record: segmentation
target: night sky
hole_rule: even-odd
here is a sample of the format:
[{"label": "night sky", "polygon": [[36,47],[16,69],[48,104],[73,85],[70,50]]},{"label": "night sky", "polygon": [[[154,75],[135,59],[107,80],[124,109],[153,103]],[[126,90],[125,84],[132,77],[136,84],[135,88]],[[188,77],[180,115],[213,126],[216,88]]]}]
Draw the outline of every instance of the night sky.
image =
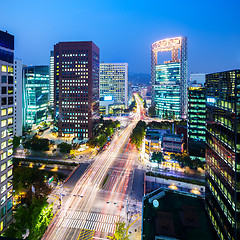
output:
[{"label": "night sky", "polygon": [[153,42],[169,37],[182,36],[188,36],[188,73],[203,72],[207,73],[240,68],[240,0],[210,0],[206,1],[188,0],[177,0],[159,1],[147,0],[143,1],[129,0],[50,0],[31,1],[27,0],[16,0],[6,1],[0,3],[0,29],[15,35],[15,57],[23,59],[24,64],[31,65],[49,64],[49,53],[55,43],[62,41],[77,41],[92,40],[100,49],[100,57],[103,62],[129,62],[129,72],[138,73],[150,73],[150,47]]}]

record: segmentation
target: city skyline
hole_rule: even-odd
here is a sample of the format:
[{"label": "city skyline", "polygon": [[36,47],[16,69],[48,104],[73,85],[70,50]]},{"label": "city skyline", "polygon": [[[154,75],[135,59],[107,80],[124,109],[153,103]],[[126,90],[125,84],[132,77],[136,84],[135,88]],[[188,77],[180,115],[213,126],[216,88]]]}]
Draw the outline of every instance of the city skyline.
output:
[{"label": "city skyline", "polygon": [[[71,4],[65,5],[63,1],[58,2],[54,1],[50,2],[43,1],[41,5],[34,8],[25,1],[21,2],[13,1],[13,6],[11,12],[14,18],[7,17],[8,11],[7,12],[8,5],[3,3],[1,6],[2,11],[0,18],[2,25],[1,30],[7,31],[16,36],[16,57],[23,59],[24,64],[31,65],[42,65],[49,64],[49,53],[55,42],[72,41],[83,41],[92,40],[101,48],[101,57],[100,61],[109,62],[129,62],[129,73],[150,73],[150,66],[149,62],[151,51],[151,44],[156,41],[169,37],[184,36],[188,36],[188,58],[189,62],[188,73],[199,72],[209,73],[233,69],[237,68],[240,64],[240,49],[237,42],[240,35],[237,31],[239,21],[235,12],[240,4],[236,1],[226,4],[222,1],[201,2],[201,6],[192,3],[172,1],[172,7],[165,3],[145,3],[132,1],[128,4],[108,1],[87,3],[82,4],[75,1]],[[59,19],[58,14],[65,16]],[[22,27],[27,24],[28,27]]]}]

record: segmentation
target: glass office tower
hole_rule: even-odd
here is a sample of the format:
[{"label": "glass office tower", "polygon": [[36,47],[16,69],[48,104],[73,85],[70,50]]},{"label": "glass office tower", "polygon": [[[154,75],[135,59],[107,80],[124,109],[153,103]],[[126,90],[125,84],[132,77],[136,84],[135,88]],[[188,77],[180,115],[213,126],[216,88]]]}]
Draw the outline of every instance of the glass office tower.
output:
[{"label": "glass office tower", "polygon": [[155,69],[156,74],[155,87],[155,97],[156,111],[158,116],[162,118],[172,118],[170,119],[180,118],[180,83],[180,63],[176,62],[177,63],[169,63],[158,65],[156,65],[156,71]]},{"label": "glass office tower", "polygon": [[[152,44],[151,49],[151,73],[152,93],[152,97],[153,103],[156,107],[156,112],[158,113],[159,117],[172,119],[173,117],[178,118],[187,119],[187,37],[176,37],[174,38],[169,38],[158,41]],[[161,61],[162,52],[171,52],[171,58],[166,61]]]},{"label": "glass office tower", "polygon": [[14,103],[15,103],[14,96],[15,95],[14,88],[14,36],[11,35],[5,32],[0,31],[0,89],[1,93],[0,95],[1,99],[0,104],[1,104],[0,127],[1,136],[0,141],[1,150],[0,155],[1,160],[0,185],[0,202],[1,200],[0,209],[0,233],[8,226],[12,219],[12,160],[13,148],[14,118],[15,114]]},{"label": "glass office tower", "polygon": [[206,208],[213,225],[220,239],[224,240],[228,239],[235,240],[240,239],[240,152],[240,70],[229,71],[216,73],[206,75],[206,98],[207,116],[206,141]]},{"label": "glass office tower", "polygon": [[123,108],[127,108],[128,94],[128,64],[126,63],[100,63],[100,98],[106,99],[108,97],[114,101],[114,105],[119,105],[125,107]]},{"label": "glass office tower", "polygon": [[190,87],[188,90],[188,138],[194,140],[205,141],[206,125],[206,101],[205,88],[201,87]]},{"label": "glass office tower", "polygon": [[49,66],[32,66],[23,68],[23,90],[24,88],[23,97],[23,126],[27,129],[32,127],[33,123],[37,125],[43,121],[47,120],[47,115],[49,96]]}]

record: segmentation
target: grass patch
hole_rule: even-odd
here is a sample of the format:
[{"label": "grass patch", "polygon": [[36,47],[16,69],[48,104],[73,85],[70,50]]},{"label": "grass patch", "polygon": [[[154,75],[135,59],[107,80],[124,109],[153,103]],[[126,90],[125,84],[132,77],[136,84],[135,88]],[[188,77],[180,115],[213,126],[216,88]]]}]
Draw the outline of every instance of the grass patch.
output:
[{"label": "grass patch", "polygon": [[111,173],[112,172],[108,172],[103,181],[102,184],[101,188],[104,189],[104,188],[109,177]]}]

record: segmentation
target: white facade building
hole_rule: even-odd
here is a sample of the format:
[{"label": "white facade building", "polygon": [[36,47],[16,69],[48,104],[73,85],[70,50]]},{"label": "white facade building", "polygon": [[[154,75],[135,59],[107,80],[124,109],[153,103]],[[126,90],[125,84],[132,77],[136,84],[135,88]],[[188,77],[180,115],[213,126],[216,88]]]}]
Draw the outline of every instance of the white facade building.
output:
[{"label": "white facade building", "polygon": [[23,68],[22,60],[20,59],[15,59],[14,62],[14,93],[15,103],[14,108],[15,108],[14,127],[14,135],[18,137],[22,136],[22,128],[23,124],[22,121],[23,117],[22,114],[23,110],[22,103],[22,97],[23,93],[22,84],[22,66]]},{"label": "white facade building", "polygon": [[122,107],[127,108],[128,104],[128,63],[100,63],[100,100],[113,100],[115,105],[124,106]]},{"label": "white facade building", "polygon": [[14,96],[14,37],[6,32],[0,31],[0,89],[1,93],[0,95],[1,99],[0,104],[1,108],[0,123],[0,130],[1,134],[0,143],[1,149],[0,156],[1,160],[0,185],[0,202],[1,200],[0,209],[0,233],[5,230],[12,220],[12,170],[13,172],[12,165],[13,143],[13,138],[15,115],[15,109],[14,105],[15,101]]}]

